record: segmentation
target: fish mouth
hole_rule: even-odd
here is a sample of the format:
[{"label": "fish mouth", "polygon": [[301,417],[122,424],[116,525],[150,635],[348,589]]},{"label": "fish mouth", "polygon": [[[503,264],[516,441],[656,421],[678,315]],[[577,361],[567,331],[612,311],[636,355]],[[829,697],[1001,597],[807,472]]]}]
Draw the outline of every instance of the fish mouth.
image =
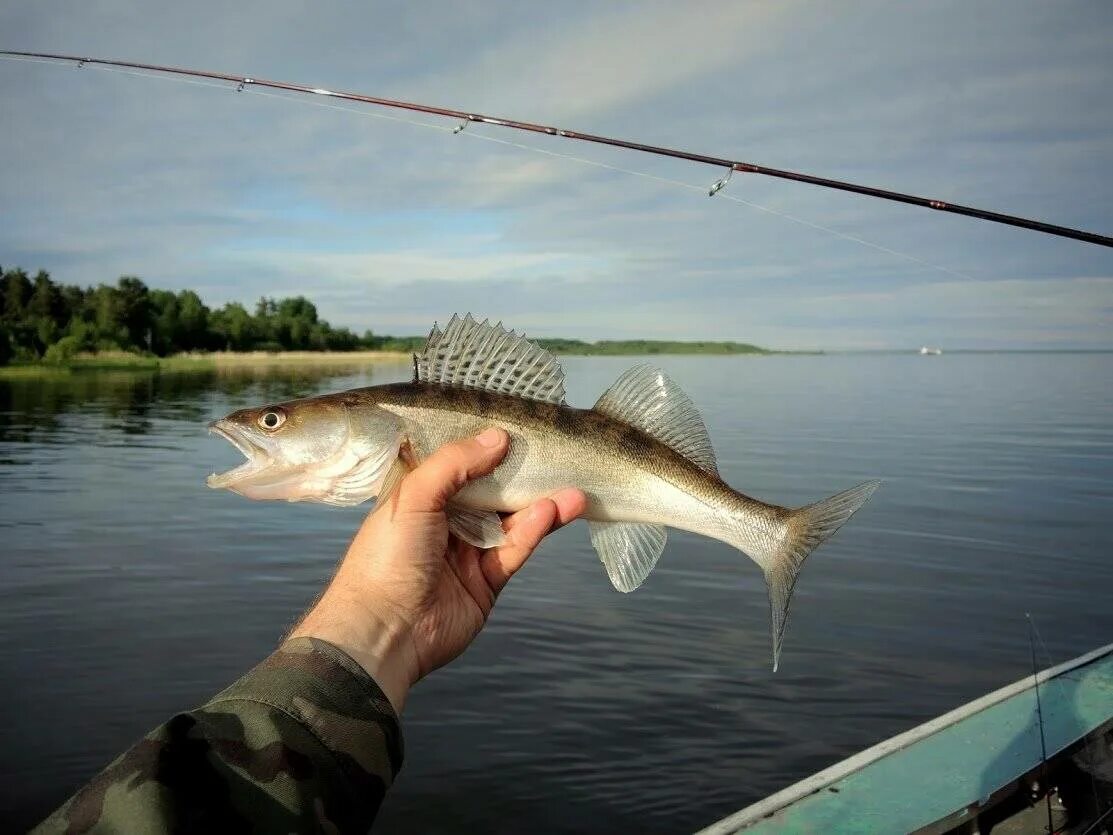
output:
[{"label": "fish mouth", "polygon": [[210,433],[217,435],[227,440],[245,456],[246,462],[222,473],[213,473],[207,477],[206,482],[209,487],[216,489],[229,487],[252,477],[270,467],[272,462],[266,448],[235,423],[224,419],[211,422],[208,427]]}]

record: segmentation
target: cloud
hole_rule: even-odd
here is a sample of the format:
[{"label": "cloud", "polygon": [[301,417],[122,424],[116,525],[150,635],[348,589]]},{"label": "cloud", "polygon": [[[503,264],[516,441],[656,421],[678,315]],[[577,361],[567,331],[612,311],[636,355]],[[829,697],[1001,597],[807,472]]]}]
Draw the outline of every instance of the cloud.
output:
[{"label": "cloud", "polygon": [[[50,268],[61,281],[91,283],[133,272],[155,286],[199,288],[211,302],[306,291],[329,319],[355,327],[418,333],[455,310],[473,310],[546,335],[731,338],[783,347],[899,346],[926,341],[975,346],[1112,346],[1109,250],[878,201],[750,176],[735,176],[724,193],[912,256],[904,259],[704,192],[722,171],[474,124],[459,136],[381,118],[372,108],[346,112],[295,100],[76,69],[0,62],[6,125],[0,140],[0,264]],[[301,2],[164,4],[137,16],[130,2],[43,2],[0,7],[0,27],[12,45],[207,67],[440,103],[799,169],[1107,231],[1113,228],[1108,172],[1113,169],[1113,112],[1105,106],[1113,18],[1087,6],[1065,16],[1036,3],[854,4],[701,2],[697,4],[379,4],[306,10]],[[691,184],[694,190],[480,139],[483,135]]]},{"label": "cloud", "polygon": [[[607,4],[571,14],[550,26],[525,25],[475,51],[459,53],[460,71],[454,72],[450,88],[473,92],[471,108],[496,108],[520,113],[541,112],[548,118],[580,118],[636,104],[663,95],[695,78],[736,66],[744,56],[767,51],[790,29],[801,3],[721,2],[694,0],[683,4],[667,3]],[[446,89],[443,72],[438,71],[407,88],[434,101]]]},{"label": "cloud", "polygon": [[275,274],[301,282],[325,277],[330,282],[358,285],[376,291],[402,284],[427,281],[452,282],[472,282],[488,280],[536,281],[555,276],[575,275],[585,280],[601,268],[578,254],[568,252],[487,253],[475,254],[446,252],[434,254],[419,250],[360,253],[331,253],[277,252],[269,249],[260,251],[239,251],[234,258],[253,265],[269,265]]}]

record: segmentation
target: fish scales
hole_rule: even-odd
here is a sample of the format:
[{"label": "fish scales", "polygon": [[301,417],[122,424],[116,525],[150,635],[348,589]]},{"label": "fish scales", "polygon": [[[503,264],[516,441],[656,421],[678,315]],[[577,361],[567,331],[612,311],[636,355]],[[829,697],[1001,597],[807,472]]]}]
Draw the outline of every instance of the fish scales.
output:
[{"label": "fish scales", "polygon": [[[780,510],[740,495],[643,431],[594,411],[481,391],[425,384],[396,384],[365,389],[360,401],[394,412],[406,422],[407,435],[419,462],[445,443],[477,433],[489,425],[504,428],[513,439],[509,456],[493,473],[470,484],[461,495],[464,502],[478,508],[506,512],[513,511],[560,488],[575,485],[586,492],[590,504],[584,517],[604,521],[639,521],[660,522],[707,535],[716,528],[701,517],[727,512],[741,501],[750,503],[755,513],[767,513],[774,519]],[[659,500],[646,508],[646,485]]]}]

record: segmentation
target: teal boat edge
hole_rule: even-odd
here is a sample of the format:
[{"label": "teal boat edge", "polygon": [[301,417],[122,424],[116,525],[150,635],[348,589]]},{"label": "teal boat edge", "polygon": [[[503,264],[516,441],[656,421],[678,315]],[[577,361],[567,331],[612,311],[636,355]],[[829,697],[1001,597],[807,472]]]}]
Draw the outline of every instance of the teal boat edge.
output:
[{"label": "teal boat edge", "polygon": [[[731,833],[855,833],[939,831],[957,827],[987,805],[991,797],[1044,763],[1044,745],[1048,761],[1092,733],[1113,726],[1113,643],[1072,660],[1024,678],[859,753],[701,830],[697,835],[727,835]],[[1041,709],[1037,711],[1037,682]]]}]

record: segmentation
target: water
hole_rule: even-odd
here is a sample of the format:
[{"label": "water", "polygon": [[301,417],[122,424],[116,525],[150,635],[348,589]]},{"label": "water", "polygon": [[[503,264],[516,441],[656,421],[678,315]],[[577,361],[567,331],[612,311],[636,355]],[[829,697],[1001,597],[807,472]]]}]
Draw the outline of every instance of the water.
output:
[{"label": "water", "polygon": [[[863,748],[1031,671],[1024,613],[1031,611],[1047,644],[1040,661],[1057,662],[1113,640],[1113,355],[806,356],[659,359],[703,410],[726,480],[767,500],[799,505],[875,476],[886,482],[860,515],[809,561],[796,592],[780,673],[771,675],[766,599],[757,568],[723,545],[675,531],[655,575],[632,596],[611,591],[581,523],[555,534],[504,593],[487,629],[466,655],[415,688],[403,719],[408,760],[376,827],[381,832],[690,831]],[[236,462],[236,452],[202,432],[205,421],[239,406],[407,377],[406,366],[378,366],[373,372],[308,370],[227,374],[87,373],[56,379],[0,381],[0,752],[0,819],[22,828],[44,815],[122,749],[175,711],[199,704],[265,655],[325,582],[363,511],[253,502],[204,488],[204,475]],[[566,358],[570,403],[588,405],[632,360],[622,358]]]}]

